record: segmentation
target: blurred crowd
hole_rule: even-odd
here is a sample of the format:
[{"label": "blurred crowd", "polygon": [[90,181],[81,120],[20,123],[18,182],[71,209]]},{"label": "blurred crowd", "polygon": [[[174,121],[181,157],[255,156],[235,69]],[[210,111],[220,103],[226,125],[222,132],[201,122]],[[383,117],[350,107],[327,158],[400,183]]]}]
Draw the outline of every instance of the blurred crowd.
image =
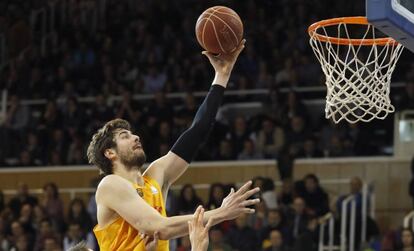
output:
[{"label": "blurred crowd", "polygon": [[[210,5],[225,4],[220,1],[205,2],[187,1],[53,1],[40,0],[36,1],[2,1],[0,11],[0,30],[9,32],[9,42],[13,44],[9,54],[17,56],[0,74],[0,88],[9,90],[9,104],[6,116],[0,128],[1,141],[0,162],[1,166],[16,166],[85,164],[85,148],[93,132],[108,120],[117,117],[128,119],[143,141],[149,160],[153,160],[167,152],[175,140],[191,122],[201,99],[194,97],[193,91],[207,91],[213,78],[213,70],[195,40],[194,25],[199,14]],[[243,115],[219,121],[198,156],[197,160],[276,159],[288,165],[292,158],[358,156],[391,154],[393,118],[364,125],[332,124],[309,111],[303,100],[313,98],[295,91],[296,87],[322,85],[324,77],[307,41],[306,27],[312,22],[328,17],[364,14],[363,2],[357,4],[342,0],[333,2],[324,0],[314,2],[302,0],[289,0],[227,1],[224,3],[238,11],[244,22],[247,47],[240,57],[231,78],[229,89],[241,90],[262,88],[270,91],[264,96],[239,95],[226,97],[224,103],[260,101],[265,109],[252,117]],[[391,97],[399,110],[414,108],[414,65],[403,54],[393,81],[407,81],[406,88]],[[31,10],[54,5],[58,11],[66,2],[65,18],[56,14],[55,27],[48,40],[39,40],[42,25],[41,19],[32,19],[34,27],[29,27]],[[45,99],[48,103],[37,105],[22,105],[21,100]],[[165,95],[172,92],[186,93],[183,99],[168,99]],[[134,94],[154,94],[152,100],[134,100]],[[80,97],[92,96],[93,102],[80,102]],[[104,13],[92,12],[106,2]],[[88,15],[88,11],[97,14],[96,22]],[[119,95],[121,100],[112,100],[111,95]],[[288,88],[289,92],[281,92],[281,88]],[[17,53],[28,46],[24,53]]]},{"label": "blurred crowd", "polygon": [[[89,247],[95,248],[96,244],[95,238],[91,231],[96,223],[96,206],[90,205],[92,201],[94,205],[94,199],[87,203],[78,197],[70,201],[69,205],[64,205],[63,201],[60,196],[56,183],[48,183],[44,185],[42,196],[35,196],[30,194],[28,186],[23,183],[19,183],[17,189],[17,194],[6,202],[1,192],[0,209],[0,251],[60,251],[67,250],[78,243],[83,239]],[[91,212],[92,208],[95,208],[95,212]]]},{"label": "blurred crowd", "polygon": [[[407,229],[399,229],[387,232],[381,237],[376,222],[367,215],[367,242],[361,242],[361,224],[364,217],[361,213],[362,203],[362,182],[357,176],[350,180],[348,193],[336,195],[328,194],[324,187],[320,185],[318,177],[313,174],[308,174],[301,180],[294,181],[285,179],[280,187],[275,187],[273,179],[263,177],[256,177],[253,181],[253,186],[261,188],[261,203],[255,207],[256,212],[251,215],[244,215],[232,221],[222,223],[212,228],[209,233],[210,243],[209,250],[220,251],[318,251],[319,236],[321,223],[326,220],[327,213],[332,214],[335,220],[334,239],[334,244],[339,245],[340,237],[342,206],[343,201],[351,195],[356,197],[356,250],[386,251],[407,250],[413,247],[413,236],[411,231]],[[93,193],[87,201],[76,197],[65,205],[56,185],[52,183],[45,184],[43,188],[43,194],[35,196],[30,193],[27,185],[19,182],[16,195],[5,200],[2,192],[0,198],[0,251],[54,251],[67,250],[81,241],[85,242],[90,249],[98,250],[92,229],[96,224],[96,205]],[[166,208],[169,216],[188,214],[193,214],[198,205],[202,205],[208,210],[218,208],[234,184],[215,183],[210,186],[207,200],[203,201],[198,195],[196,189],[190,184],[186,184],[178,191],[171,192],[167,199]],[[191,251],[189,237],[184,237],[170,241],[170,251]]]}]

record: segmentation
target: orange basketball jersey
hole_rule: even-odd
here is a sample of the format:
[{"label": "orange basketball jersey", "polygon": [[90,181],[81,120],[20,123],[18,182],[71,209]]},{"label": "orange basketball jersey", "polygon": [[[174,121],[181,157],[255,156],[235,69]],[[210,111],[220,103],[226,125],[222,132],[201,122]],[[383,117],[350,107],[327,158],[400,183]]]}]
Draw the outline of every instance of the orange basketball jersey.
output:
[{"label": "orange basketball jersey", "polygon": [[[97,239],[101,251],[145,251],[145,244],[139,236],[139,232],[128,223],[123,218],[119,217],[112,223],[101,229],[98,224],[93,230]],[[158,211],[161,215],[166,216],[166,213],[162,193],[159,184],[152,178],[144,176],[144,186],[142,187],[135,184],[133,185],[142,198],[150,205]],[[169,251],[169,242],[164,240],[159,240],[158,243],[157,251]]]}]

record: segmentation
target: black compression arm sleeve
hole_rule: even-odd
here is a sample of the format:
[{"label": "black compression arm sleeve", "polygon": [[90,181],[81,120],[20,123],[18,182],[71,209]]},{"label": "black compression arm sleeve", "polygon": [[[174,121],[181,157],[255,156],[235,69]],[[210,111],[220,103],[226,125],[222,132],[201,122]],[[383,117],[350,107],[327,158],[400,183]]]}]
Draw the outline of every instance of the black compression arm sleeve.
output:
[{"label": "black compression arm sleeve", "polygon": [[200,146],[208,136],[215,122],[215,118],[219,107],[221,104],[225,88],[219,85],[213,85],[198,110],[196,114],[193,122],[190,128],[187,129],[179,138],[174,145],[171,150],[173,152],[182,158],[187,162],[190,163],[195,156]]}]

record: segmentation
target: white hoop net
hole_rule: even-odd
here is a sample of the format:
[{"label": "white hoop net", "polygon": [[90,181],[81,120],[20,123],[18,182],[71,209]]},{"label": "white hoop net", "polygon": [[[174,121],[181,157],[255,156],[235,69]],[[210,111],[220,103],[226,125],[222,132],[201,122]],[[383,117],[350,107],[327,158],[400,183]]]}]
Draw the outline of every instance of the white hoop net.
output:
[{"label": "white hoop net", "polygon": [[[368,24],[366,30],[359,33],[360,37],[350,37],[349,33],[353,31],[352,24],[341,23],[333,27],[328,27],[320,26],[316,28],[315,32],[311,33],[310,44],[321,65],[326,78],[327,93],[326,98],[325,116],[327,119],[331,118],[335,123],[339,123],[343,119],[351,123],[355,123],[359,121],[368,122],[376,118],[383,119],[390,113],[394,112],[394,107],[391,103],[389,95],[390,89],[391,76],[404,47],[400,44],[396,44],[391,41],[384,45],[376,45],[378,44],[366,45],[363,44],[364,39],[376,39],[376,31],[374,27]],[[334,37],[349,40],[346,45],[337,44],[330,41],[321,41],[317,34],[328,37]],[[355,38],[362,42],[355,44]]]}]

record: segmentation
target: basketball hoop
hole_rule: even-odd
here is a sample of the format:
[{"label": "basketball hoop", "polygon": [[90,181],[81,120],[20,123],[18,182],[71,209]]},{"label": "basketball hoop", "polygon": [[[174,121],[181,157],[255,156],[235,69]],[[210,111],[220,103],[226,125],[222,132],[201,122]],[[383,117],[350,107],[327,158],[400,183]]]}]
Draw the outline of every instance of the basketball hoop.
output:
[{"label": "basketball hoop", "polygon": [[404,47],[393,39],[388,37],[378,37],[379,32],[367,21],[366,17],[344,17],[325,20],[312,24],[308,30],[310,37],[310,44],[321,65],[326,78],[327,93],[326,98],[325,117],[337,123],[344,119],[350,123],[355,123],[359,121],[368,122],[376,118],[383,119],[390,113],[394,112],[394,107],[391,103],[389,95],[390,89],[391,76]]}]

